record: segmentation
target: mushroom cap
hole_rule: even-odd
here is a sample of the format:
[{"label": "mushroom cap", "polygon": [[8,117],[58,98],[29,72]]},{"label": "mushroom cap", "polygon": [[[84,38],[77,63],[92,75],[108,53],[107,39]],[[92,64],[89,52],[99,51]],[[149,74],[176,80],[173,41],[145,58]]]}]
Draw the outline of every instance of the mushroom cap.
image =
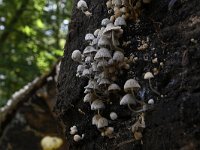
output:
[{"label": "mushroom cap", "polygon": [[70,134],[73,135],[78,132],[78,130],[76,126],[72,126],[70,129]]},{"label": "mushroom cap", "polygon": [[131,94],[127,94],[125,95],[124,95],[120,102],[120,105],[125,105],[132,104],[136,105],[136,100],[135,96],[134,96]]},{"label": "mushroom cap", "polygon": [[92,90],[87,88],[86,88],[84,92],[86,94],[92,92]]},{"label": "mushroom cap", "polygon": [[150,72],[146,72],[144,76],[144,79],[149,79],[154,78],[154,75]]},{"label": "mushroom cap", "polygon": [[101,47],[109,47],[110,46],[110,42],[108,38],[106,36],[102,35],[98,41],[98,46]]},{"label": "mushroom cap", "polygon": [[111,112],[110,115],[111,120],[115,120],[119,117],[118,116],[115,112]]},{"label": "mushroom cap", "polygon": [[124,85],[124,91],[126,92],[133,91],[131,90],[136,91],[140,88],[141,88],[138,82],[134,79],[129,79],[129,81],[128,79]]},{"label": "mushroom cap", "polygon": [[81,52],[78,50],[74,50],[72,53],[71,57],[74,61],[79,62],[81,62],[82,58]]},{"label": "mushroom cap", "polygon": [[120,0],[112,0],[112,3],[114,6],[121,7],[122,3],[122,1]]},{"label": "mushroom cap", "polygon": [[89,80],[88,85],[83,88],[88,89],[94,89],[92,90],[98,89],[98,86],[96,81],[94,80]]},{"label": "mushroom cap", "polygon": [[82,141],[82,137],[80,135],[76,134],[75,136],[74,134],[73,140],[76,142],[80,141],[81,139]]},{"label": "mushroom cap", "polygon": [[82,65],[78,65],[77,69],[77,73],[82,73],[84,69],[84,66]]},{"label": "mushroom cap", "polygon": [[83,55],[87,56],[91,56],[89,55],[96,53],[98,51],[92,46],[89,46],[85,47],[85,48],[83,52]]},{"label": "mushroom cap", "polygon": [[103,36],[104,35],[108,36],[109,34],[110,33],[112,32],[110,31],[116,31],[114,32],[118,35],[120,35],[124,32],[123,31],[120,26],[114,26],[113,23],[109,23],[106,27],[103,32]]},{"label": "mushroom cap", "polygon": [[85,68],[82,73],[82,76],[88,76],[92,73],[91,72],[90,70]]},{"label": "mushroom cap", "polygon": [[102,117],[98,120],[97,128],[102,128],[108,126],[108,120],[106,118]]},{"label": "mushroom cap", "polygon": [[93,34],[91,33],[89,33],[85,35],[85,40],[87,41],[91,41],[95,38]]},{"label": "mushroom cap", "polygon": [[102,85],[109,85],[110,83],[111,82],[107,79],[105,78],[101,78],[103,79],[100,79],[99,85],[101,86]]},{"label": "mushroom cap", "polygon": [[101,24],[102,26],[106,26],[108,24],[112,22],[107,18],[106,18],[102,20]]},{"label": "mushroom cap", "polygon": [[103,34],[104,29],[105,31],[105,27],[101,27],[100,31],[98,33],[98,38],[100,38]]},{"label": "mushroom cap", "polygon": [[114,128],[112,127],[107,127],[105,131],[105,135],[107,136],[112,135],[113,131],[114,133]]},{"label": "mushroom cap", "polygon": [[148,102],[148,104],[153,105],[154,104],[154,100],[153,99],[149,99]]},{"label": "mushroom cap", "polygon": [[95,97],[93,93],[87,93],[84,97],[83,101],[85,102],[89,102],[93,101]]},{"label": "mushroom cap", "polygon": [[94,32],[94,36],[97,37],[98,37],[98,32],[99,34],[100,29],[96,29]]},{"label": "mushroom cap", "polygon": [[120,85],[118,85],[114,83],[112,84],[108,87],[108,91],[120,91],[122,89],[118,86]]},{"label": "mushroom cap", "polygon": [[96,60],[109,59],[111,58],[111,55],[108,49],[106,48],[100,48],[96,54],[94,58]]},{"label": "mushroom cap", "polygon": [[91,110],[95,110],[104,109],[105,107],[104,103],[100,100],[96,99],[98,100],[93,101],[91,105]]},{"label": "mushroom cap", "polygon": [[117,17],[114,23],[115,26],[126,26],[126,22],[124,18],[122,17]]},{"label": "mushroom cap", "polygon": [[98,121],[101,117],[101,115],[97,114],[93,116],[92,121],[92,125],[96,125],[97,126],[98,125]]},{"label": "mushroom cap", "polygon": [[88,9],[87,3],[83,0],[79,0],[77,4],[77,8],[79,9],[83,9],[84,10]]},{"label": "mushroom cap", "polygon": [[113,60],[117,62],[123,62],[124,60],[124,54],[120,51],[115,51],[113,55]]}]

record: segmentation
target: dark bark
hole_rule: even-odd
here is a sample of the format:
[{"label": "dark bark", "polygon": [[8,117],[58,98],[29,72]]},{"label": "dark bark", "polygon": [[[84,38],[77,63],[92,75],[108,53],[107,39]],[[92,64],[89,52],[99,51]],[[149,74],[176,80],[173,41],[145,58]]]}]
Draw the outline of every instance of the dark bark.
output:
[{"label": "dark bark", "polygon": [[[146,113],[145,119],[147,126],[143,133],[143,144],[139,141],[129,142],[125,142],[133,139],[133,135],[128,128],[134,123],[134,118],[126,107],[121,107],[118,103],[108,107],[102,114],[109,119],[109,112],[114,111],[118,112],[119,118],[117,121],[110,122],[110,126],[115,126],[115,131],[119,136],[113,139],[102,137],[95,127],[91,125],[91,120],[93,116],[94,112],[90,110],[90,105],[82,103],[84,86],[87,84],[86,79],[76,78],[76,68],[78,64],[72,61],[71,56],[72,51],[76,49],[83,50],[87,44],[84,40],[85,34],[89,32],[93,33],[95,29],[100,28],[100,23],[102,19],[108,16],[105,4],[106,0],[99,2],[99,0],[86,1],[93,15],[90,19],[74,7],[72,16],[72,20],[69,27],[68,44],[65,48],[64,58],[62,60],[58,86],[57,109],[63,122],[66,126],[66,133],[67,139],[70,143],[70,149],[93,149],[97,150],[104,149],[124,149],[129,150],[133,149],[140,150],[138,149],[156,150],[167,149],[176,150],[176,149],[187,150],[200,149],[200,84],[200,78],[199,74],[200,66],[200,37],[199,19],[200,9],[200,4],[198,0],[184,1],[177,1],[169,12],[168,8],[169,0],[163,1],[155,0],[148,5],[144,6],[137,27],[134,22],[129,21],[124,29],[124,33],[121,41],[132,41],[125,49],[126,57],[132,53],[139,58],[138,62],[130,67],[130,71],[124,71],[123,75],[116,81],[123,87],[124,82],[128,79],[136,76],[144,92],[144,96],[145,102],[152,97],[155,101],[155,106],[153,111]],[[159,68],[159,74],[152,80],[153,86],[165,96],[163,98],[158,97],[150,91],[148,83],[143,78],[143,73],[152,69],[155,67]],[[85,139],[79,143],[73,142],[73,137],[69,133],[69,128],[74,125],[77,125],[80,134],[85,133]],[[136,51],[138,43],[137,38],[146,39],[147,35],[150,40],[149,48],[145,51]],[[164,63],[163,69],[157,64],[150,63],[156,52],[158,61]],[[78,107],[87,114],[83,115],[78,112]],[[144,56],[147,61],[143,61]],[[141,98],[143,95],[137,95]]]}]

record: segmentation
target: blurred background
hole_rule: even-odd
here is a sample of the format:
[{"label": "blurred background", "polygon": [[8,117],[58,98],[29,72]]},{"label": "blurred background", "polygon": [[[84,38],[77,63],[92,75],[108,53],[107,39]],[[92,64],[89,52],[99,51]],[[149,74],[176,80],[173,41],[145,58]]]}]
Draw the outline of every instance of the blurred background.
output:
[{"label": "blurred background", "polygon": [[36,77],[39,76],[45,72],[49,71],[53,63],[55,63],[61,55],[62,57],[64,45],[66,41],[66,35],[68,31],[68,25],[71,12],[72,8],[72,0],[0,0],[0,107],[3,106],[13,93],[21,88]]}]

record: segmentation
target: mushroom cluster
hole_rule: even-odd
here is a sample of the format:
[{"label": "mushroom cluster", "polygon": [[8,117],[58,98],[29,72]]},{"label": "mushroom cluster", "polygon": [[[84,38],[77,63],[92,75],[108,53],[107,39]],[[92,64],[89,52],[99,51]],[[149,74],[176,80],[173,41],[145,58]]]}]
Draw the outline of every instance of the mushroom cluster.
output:
[{"label": "mushroom cluster", "polygon": [[[109,120],[102,115],[102,111],[106,108],[110,101],[109,93],[116,94],[121,91],[121,87],[117,83],[118,77],[122,72],[122,70],[128,70],[130,67],[130,63],[137,61],[136,57],[131,56],[130,58],[124,57],[124,51],[119,41],[123,34],[122,26],[126,26],[126,20],[131,14],[131,10],[133,10],[137,19],[137,11],[141,6],[142,0],[135,0],[133,4],[131,0],[108,0],[106,4],[110,12],[114,12],[114,15],[109,18],[106,18],[101,21],[101,28],[95,30],[94,33],[87,33],[85,36],[85,41],[89,44],[82,50],[74,50],[71,57],[75,62],[79,63],[77,70],[76,76],[83,78],[88,78],[88,84],[84,87],[84,91],[85,95],[83,99],[83,103],[88,103],[90,107],[95,113],[92,119],[92,125],[95,125],[100,132],[102,136],[112,137],[114,132],[114,127],[109,127]],[[144,114],[148,109],[148,106],[153,105],[154,101],[150,100],[148,104],[143,101],[137,99],[137,94],[141,87],[136,79],[128,79],[124,85],[124,92],[126,93],[121,99],[119,103],[121,105],[127,105],[129,109],[139,116],[137,121],[135,123],[137,127],[131,127],[136,128],[133,133],[136,139],[141,139],[137,137],[143,132],[137,130],[138,126],[145,129]],[[70,134],[74,136],[74,141],[78,141],[83,139],[84,135],[82,136],[76,134],[78,131],[76,126],[70,127]],[[77,5],[78,9],[81,9],[85,14],[88,9],[87,4],[84,0],[80,0]],[[116,120],[119,116],[114,112],[110,112],[110,120]],[[156,90],[151,87],[150,77],[149,80],[150,87],[155,94],[159,94]],[[135,105],[134,109],[130,106]],[[140,108],[138,111],[138,104]],[[144,4],[147,1],[143,1]],[[146,76],[143,78],[147,79]]]}]

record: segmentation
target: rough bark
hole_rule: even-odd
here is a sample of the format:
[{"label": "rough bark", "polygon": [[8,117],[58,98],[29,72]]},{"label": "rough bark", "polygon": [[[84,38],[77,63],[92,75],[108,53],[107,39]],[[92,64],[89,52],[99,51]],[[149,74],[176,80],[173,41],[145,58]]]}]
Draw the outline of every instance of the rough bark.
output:
[{"label": "rough bark", "polygon": [[[146,101],[152,97],[155,101],[155,106],[153,111],[146,113],[145,119],[147,126],[143,133],[142,145],[140,141],[132,141],[133,137],[132,132],[128,129],[134,122],[134,118],[126,107],[119,106],[118,102],[107,108],[103,115],[109,118],[109,112],[114,111],[118,112],[119,118],[115,121],[110,122],[110,125],[115,127],[116,138],[112,139],[101,137],[95,126],[91,126],[91,120],[94,112],[90,110],[90,106],[83,103],[83,90],[87,80],[75,77],[77,64],[71,60],[71,54],[73,50],[78,49],[83,50],[87,43],[83,40],[86,33],[91,32],[100,27],[100,23],[102,19],[108,16],[105,4],[106,0],[99,2],[99,0],[87,1],[90,10],[94,15],[90,18],[86,17],[83,13],[74,7],[71,21],[69,29],[68,42],[61,65],[58,87],[57,106],[57,110],[63,122],[66,126],[66,135],[70,145],[70,149],[123,149],[129,150],[134,149],[140,149],[155,150],[166,149],[176,150],[174,149],[187,150],[200,149],[200,81],[199,71],[200,67],[200,37],[199,39],[200,31],[200,4],[198,0],[184,1],[177,1],[169,11],[168,8],[169,0],[162,1],[154,0],[148,5],[144,6],[140,18],[140,22],[136,25],[133,21],[128,22],[124,30],[122,41],[132,41],[125,49],[126,57],[132,53],[139,58],[138,62],[131,66],[130,70],[124,72],[117,82],[123,87],[124,82],[128,79],[134,76],[138,79],[144,93],[139,95]],[[159,63],[164,61],[164,67],[159,69],[159,73],[152,81],[153,86],[157,88],[164,96],[163,98],[158,97],[149,90],[149,85],[143,78],[143,73],[159,66],[158,64],[153,64],[151,60],[156,52]],[[78,143],[73,142],[73,138],[69,133],[69,128],[74,125],[77,125],[80,134],[85,133],[84,140]],[[138,43],[137,38],[145,39],[148,35],[150,42],[148,49],[144,51],[136,51]],[[79,107],[87,115],[83,115],[78,112]],[[144,61],[144,56],[147,61]]]}]

